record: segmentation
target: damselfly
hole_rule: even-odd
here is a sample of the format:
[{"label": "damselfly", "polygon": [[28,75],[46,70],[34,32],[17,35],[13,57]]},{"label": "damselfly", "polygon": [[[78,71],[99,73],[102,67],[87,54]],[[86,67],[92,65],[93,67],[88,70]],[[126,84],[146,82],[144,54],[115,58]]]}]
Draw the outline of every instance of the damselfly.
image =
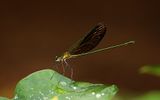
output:
[{"label": "damselfly", "polygon": [[[61,62],[63,69],[63,73],[65,73],[65,68],[63,67],[69,66],[66,60],[73,58],[74,58],[87,55],[95,53],[102,51],[103,51],[119,47],[129,45],[127,44],[132,44],[136,43],[134,41],[130,41],[116,45],[104,48],[99,49],[92,51],[91,50],[97,46],[102,39],[106,33],[106,25],[102,23],[97,24],[89,33],[88,33],[84,36],[78,41],[69,49],[60,56],[56,56],[56,57],[55,61],[57,62]],[[73,69],[71,68],[70,67],[71,71],[71,78],[73,75]]]}]

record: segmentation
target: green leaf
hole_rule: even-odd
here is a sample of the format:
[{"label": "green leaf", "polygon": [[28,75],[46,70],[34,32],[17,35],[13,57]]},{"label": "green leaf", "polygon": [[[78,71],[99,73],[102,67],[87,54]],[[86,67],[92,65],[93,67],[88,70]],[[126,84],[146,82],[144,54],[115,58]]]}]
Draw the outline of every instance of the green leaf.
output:
[{"label": "green leaf", "polygon": [[160,91],[149,91],[151,92],[141,93],[139,94],[138,92],[138,94],[134,92],[130,92],[123,94],[119,95],[113,98],[115,99],[112,100],[160,100]]},{"label": "green leaf", "polygon": [[[117,92],[118,88],[114,85],[107,86],[102,84],[93,84],[85,82],[76,82],[68,78],[63,76],[56,72],[52,70],[46,69],[47,70],[43,70],[33,73],[20,81],[17,85],[16,88],[15,92],[15,96],[13,100],[111,100],[111,99]],[[53,78],[52,76],[53,74]]]},{"label": "green leaf", "polygon": [[153,91],[148,93],[147,93],[142,96],[139,97],[135,100],[160,100],[160,91]]},{"label": "green leaf", "polygon": [[147,65],[149,66],[144,66],[141,68],[140,69],[140,73],[145,74],[143,73],[148,74],[149,74],[153,75],[158,76],[160,77],[160,65],[151,66]]},{"label": "green leaf", "polygon": [[11,100],[3,97],[0,97],[0,100]]}]

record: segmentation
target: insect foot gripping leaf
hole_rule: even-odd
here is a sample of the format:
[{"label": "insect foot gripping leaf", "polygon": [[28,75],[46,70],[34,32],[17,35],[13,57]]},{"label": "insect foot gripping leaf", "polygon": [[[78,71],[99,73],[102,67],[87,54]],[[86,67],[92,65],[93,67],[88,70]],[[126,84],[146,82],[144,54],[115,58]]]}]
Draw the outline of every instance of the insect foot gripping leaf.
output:
[{"label": "insect foot gripping leaf", "polygon": [[[35,72],[21,80],[17,85],[16,87],[15,94],[14,98],[11,100],[111,100],[112,97],[116,94],[118,90],[116,86],[114,85],[107,86],[102,84],[95,84],[84,82],[76,82],[68,78],[63,76],[56,72],[52,70],[46,69],[47,70],[43,70],[36,72]],[[8,100],[10,99],[0,98],[0,100]],[[53,78],[51,80],[50,78],[53,74]]]}]

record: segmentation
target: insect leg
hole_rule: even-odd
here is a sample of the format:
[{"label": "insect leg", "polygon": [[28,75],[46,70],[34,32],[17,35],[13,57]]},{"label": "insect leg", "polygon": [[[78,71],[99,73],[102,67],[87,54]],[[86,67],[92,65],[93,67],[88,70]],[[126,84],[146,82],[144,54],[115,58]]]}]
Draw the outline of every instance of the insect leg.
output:
[{"label": "insect leg", "polygon": [[64,61],[66,65],[66,68],[69,68],[71,72],[69,73],[71,73],[70,77],[73,78],[73,68],[67,63],[66,58]]},{"label": "insect leg", "polygon": [[65,75],[65,71],[64,60],[61,60],[61,64],[63,72],[63,75]]},{"label": "insect leg", "polygon": [[[52,68],[56,68],[56,70],[59,70],[58,63],[56,63],[56,62],[51,65]],[[54,73],[53,73],[50,79],[51,81],[54,75]]]},{"label": "insect leg", "polygon": [[59,71],[59,62],[55,62],[54,66],[57,71]]},{"label": "insect leg", "polygon": [[73,77],[73,69],[70,65],[71,73],[71,80]]}]

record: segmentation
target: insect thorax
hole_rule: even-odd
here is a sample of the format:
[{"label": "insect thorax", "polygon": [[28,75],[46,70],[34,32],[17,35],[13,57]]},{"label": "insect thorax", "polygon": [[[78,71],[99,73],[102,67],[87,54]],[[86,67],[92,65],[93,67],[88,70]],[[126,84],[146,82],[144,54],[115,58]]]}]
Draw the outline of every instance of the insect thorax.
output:
[{"label": "insect thorax", "polygon": [[67,59],[71,58],[71,54],[69,52],[65,52],[62,57],[62,59]]},{"label": "insect thorax", "polygon": [[71,54],[69,52],[65,52],[63,55],[59,56],[57,56],[55,57],[55,61],[60,62],[58,61],[63,61],[67,59],[71,58]]}]

